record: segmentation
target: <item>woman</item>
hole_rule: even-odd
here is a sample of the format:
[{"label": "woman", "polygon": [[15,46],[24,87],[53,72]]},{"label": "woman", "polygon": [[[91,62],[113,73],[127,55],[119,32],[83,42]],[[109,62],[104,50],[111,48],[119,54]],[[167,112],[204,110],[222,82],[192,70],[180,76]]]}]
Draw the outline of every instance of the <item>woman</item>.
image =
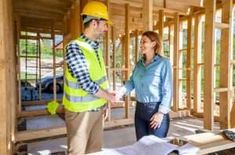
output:
[{"label": "woman", "polygon": [[135,127],[137,140],[144,136],[151,134],[160,137],[166,137],[168,132],[170,119],[168,114],[170,110],[172,95],[172,80],[171,65],[168,59],[160,55],[161,47],[161,42],[159,36],[156,32],[151,31],[147,31],[142,34],[140,45],[142,57],[137,63],[133,71],[132,75],[125,85],[117,92],[116,96],[119,98],[123,95],[128,93],[135,89],[136,98],[137,102],[135,116]]}]

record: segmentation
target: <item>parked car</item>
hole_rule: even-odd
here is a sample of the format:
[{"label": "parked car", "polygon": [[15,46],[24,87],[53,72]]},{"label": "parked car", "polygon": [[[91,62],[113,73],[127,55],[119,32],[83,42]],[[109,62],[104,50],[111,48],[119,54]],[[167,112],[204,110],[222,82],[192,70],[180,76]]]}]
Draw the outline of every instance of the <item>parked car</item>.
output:
[{"label": "parked car", "polygon": [[[53,92],[54,88],[53,83],[53,76],[51,75],[46,75],[42,77],[40,81],[38,81],[36,85],[38,89],[40,86],[41,83],[41,88],[42,92],[54,93]],[[56,75],[56,93],[59,93],[63,91],[63,81],[64,77],[63,74],[58,74],[60,75]]]}]

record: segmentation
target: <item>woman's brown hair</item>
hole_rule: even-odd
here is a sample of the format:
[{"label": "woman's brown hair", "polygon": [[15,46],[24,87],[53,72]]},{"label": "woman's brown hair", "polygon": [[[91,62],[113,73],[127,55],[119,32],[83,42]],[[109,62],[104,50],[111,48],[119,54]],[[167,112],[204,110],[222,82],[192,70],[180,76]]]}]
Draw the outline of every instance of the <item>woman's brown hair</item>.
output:
[{"label": "woman's brown hair", "polygon": [[156,55],[159,54],[160,56],[161,47],[162,49],[161,41],[160,37],[158,33],[153,31],[146,31],[141,35],[144,36],[145,36],[149,38],[152,42],[156,42],[156,46],[155,44],[154,49]]}]

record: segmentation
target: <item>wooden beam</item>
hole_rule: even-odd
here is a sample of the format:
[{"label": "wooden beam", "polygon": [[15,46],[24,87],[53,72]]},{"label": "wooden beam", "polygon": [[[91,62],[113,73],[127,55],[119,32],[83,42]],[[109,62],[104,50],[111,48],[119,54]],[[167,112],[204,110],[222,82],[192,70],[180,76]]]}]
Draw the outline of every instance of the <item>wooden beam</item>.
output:
[{"label": "wooden beam", "polygon": [[[126,72],[125,76],[125,80],[128,80],[130,73],[130,58],[129,60],[130,54],[130,33],[129,35],[130,30],[129,28],[130,24],[130,20],[129,16],[130,12],[129,4],[125,4],[125,68],[129,68],[128,69]],[[130,117],[129,110],[129,106],[130,100],[129,102],[129,97],[125,97],[125,118],[129,118]]]},{"label": "wooden beam", "polygon": [[155,6],[153,8],[154,11],[164,10],[165,13],[173,13],[171,14],[179,13],[177,14],[186,16],[187,14],[185,10],[181,10],[171,9],[173,8],[169,9],[171,8],[166,8]]},{"label": "wooden beam", "polygon": [[221,132],[217,133],[208,132],[206,133],[197,134],[185,136],[182,138],[190,142],[190,144],[199,148],[199,151],[196,153],[199,155],[209,154],[215,152],[229,149],[235,147],[235,142],[232,141],[225,138]]},{"label": "wooden beam", "polygon": [[201,52],[202,36],[202,20],[201,16],[197,15],[195,18],[194,31],[194,66],[194,72],[193,70],[194,78],[194,84],[193,89],[194,93],[193,98],[194,111],[197,112],[199,112],[201,107],[201,72],[201,66],[198,64],[202,61],[201,58],[202,50]]},{"label": "wooden beam", "polygon": [[[115,29],[114,31],[115,27],[113,25],[111,28],[111,33],[112,47],[112,68],[115,68],[116,66],[116,49],[115,40],[116,42],[115,37]],[[112,77],[113,75],[113,90],[116,90],[116,71],[115,70],[112,71],[113,73]]]},{"label": "wooden beam", "polygon": [[137,64],[139,57],[139,42],[138,35],[139,37],[139,32],[137,29],[135,32],[135,64]]},{"label": "wooden beam", "polygon": [[153,30],[153,0],[145,0],[144,3],[143,15],[143,19],[144,29],[145,31],[150,30],[150,31]]},{"label": "wooden beam", "polygon": [[142,8],[143,6],[143,4],[141,3],[128,0],[117,0],[119,1],[115,0],[110,0],[110,3],[119,4],[129,4],[129,6],[133,6],[138,8]]},{"label": "wooden beam", "polygon": [[162,48],[160,52],[161,55],[164,55],[164,52],[163,49],[164,51],[163,46],[163,41],[164,37],[163,39],[164,35],[164,32],[163,34],[164,30],[164,10],[160,10],[159,13],[159,18],[158,25],[159,35],[162,41],[161,42],[161,48]]},{"label": "wooden beam", "polygon": [[18,119],[19,118],[30,117],[40,116],[49,115],[48,111],[46,110],[38,110],[34,111],[23,111],[17,114]]},{"label": "wooden beam", "polygon": [[[18,131],[16,134],[15,138],[15,142],[31,141],[33,140],[46,138],[58,136],[62,136],[67,134],[66,132],[66,128],[64,127],[53,127],[55,128],[40,129],[36,130]],[[134,120],[131,118],[127,119],[120,119],[116,120],[106,121],[104,125],[104,129],[107,129],[125,125],[130,125],[134,123]],[[170,112],[171,119],[172,118],[181,118],[190,116],[189,113],[190,112],[186,110],[182,110],[176,113],[174,112]]]},{"label": "wooden beam", "polygon": [[13,21],[12,0],[1,0],[0,3],[0,60],[0,89],[1,99],[0,110],[1,108],[0,117],[1,126],[0,129],[0,153],[4,155],[9,155],[13,154],[13,144],[12,140],[14,139],[15,129],[15,121],[16,103],[18,102],[17,97],[17,85],[16,80],[17,82],[16,75],[16,58],[15,60],[16,54],[14,43],[13,33],[14,32],[13,25]]},{"label": "wooden beam", "polygon": [[[235,101],[233,101],[233,104],[232,104],[230,117],[233,118],[233,117],[235,114]],[[231,120],[231,128],[235,128],[235,119],[232,119]]]},{"label": "wooden beam", "polygon": [[179,5],[190,6],[199,7],[203,7],[203,0],[192,0],[188,1],[182,0],[167,0],[166,2],[166,6],[171,5],[169,4],[175,5]]},{"label": "wooden beam", "polygon": [[[111,64],[110,57],[110,40],[111,36],[110,38],[111,32],[110,34],[111,29],[111,25],[108,25],[108,31],[106,33],[104,38],[103,38],[105,46],[104,45],[105,49],[104,47],[105,52],[104,50],[105,56],[105,64],[107,68],[106,69],[108,79],[111,80],[111,74],[110,70],[111,66],[110,62]],[[111,119],[111,104],[108,104],[108,121],[112,120]],[[107,0],[105,2],[109,13],[110,15],[110,5],[109,0]]]},{"label": "wooden beam", "polygon": [[174,62],[173,69],[173,109],[174,111],[178,111],[179,105],[179,79],[178,81],[179,77],[179,69],[178,71],[179,65],[179,30],[180,32],[179,25],[179,17],[178,13],[175,14],[174,23],[174,57],[173,64]]},{"label": "wooden beam", "polygon": [[81,19],[82,21],[81,16],[80,1],[76,0],[78,1],[75,1],[71,9],[71,17],[72,15],[70,23],[71,25],[70,24],[71,28],[71,33],[72,39],[75,39],[80,36],[82,29]]},{"label": "wooden beam", "polygon": [[[228,90],[230,89],[223,87],[225,88],[220,87],[222,88],[214,88],[214,90],[217,94],[218,91],[219,93],[231,91],[232,90]],[[224,107],[223,106],[223,108],[224,108]]]},{"label": "wooden beam", "polygon": [[215,58],[215,18],[216,4],[216,0],[208,0],[206,1],[205,2],[205,38],[205,48],[204,65],[205,63],[204,72],[204,128],[207,129],[212,130],[214,125],[214,116],[213,118],[214,112],[214,101],[215,103],[214,85],[215,77],[214,79],[215,68],[214,70]]},{"label": "wooden beam", "polygon": [[232,31],[233,23],[232,15],[233,9],[233,0],[222,0],[222,23],[226,24],[229,27],[221,30],[221,44],[220,65],[220,89],[224,88],[226,90],[222,92],[220,92],[220,125],[221,129],[230,128],[231,126],[231,119],[235,117],[232,115],[231,111],[233,99],[232,89],[233,85],[232,83],[233,79],[232,80],[233,67],[231,63],[230,63],[233,57],[232,55],[233,51],[232,45],[233,41],[233,35]]},{"label": "wooden beam", "polygon": [[[28,106],[41,105],[46,105],[47,103],[51,101],[52,100],[41,100],[39,101],[22,101],[22,106]],[[61,99],[60,101],[57,102],[62,103]]]},{"label": "wooden beam", "polygon": [[189,17],[188,15],[187,28],[187,45],[186,62],[186,69],[187,67],[186,72],[186,93],[187,99],[186,97],[187,107],[190,111],[192,107],[191,100],[191,85],[192,87],[191,82],[191,58],[192,48],[191,50],[192,46],[192,12],[191,10]]},{"label": "wooden beam", "polygon": [[229,28],[230,25],[225,23],[221,23],[215,22],[215,28],[221,29],[225,29]]}]

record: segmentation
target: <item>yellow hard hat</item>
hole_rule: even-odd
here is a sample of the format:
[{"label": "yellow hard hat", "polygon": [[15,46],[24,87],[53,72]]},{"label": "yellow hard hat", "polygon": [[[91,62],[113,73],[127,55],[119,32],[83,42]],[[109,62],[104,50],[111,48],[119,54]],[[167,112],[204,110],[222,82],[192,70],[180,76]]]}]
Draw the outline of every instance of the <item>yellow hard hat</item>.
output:
[{"label": "yellow hard hat", "polygon": [[95,17],[100,19],[104,19],[107,20],[108,23],[111,24],[113,23],[109,20],[108,9],[107,11],[107,6],[101,2],[95,1],[91,1],[89,2],[85,5],[81,14],[81,15],[85,15]]}]

